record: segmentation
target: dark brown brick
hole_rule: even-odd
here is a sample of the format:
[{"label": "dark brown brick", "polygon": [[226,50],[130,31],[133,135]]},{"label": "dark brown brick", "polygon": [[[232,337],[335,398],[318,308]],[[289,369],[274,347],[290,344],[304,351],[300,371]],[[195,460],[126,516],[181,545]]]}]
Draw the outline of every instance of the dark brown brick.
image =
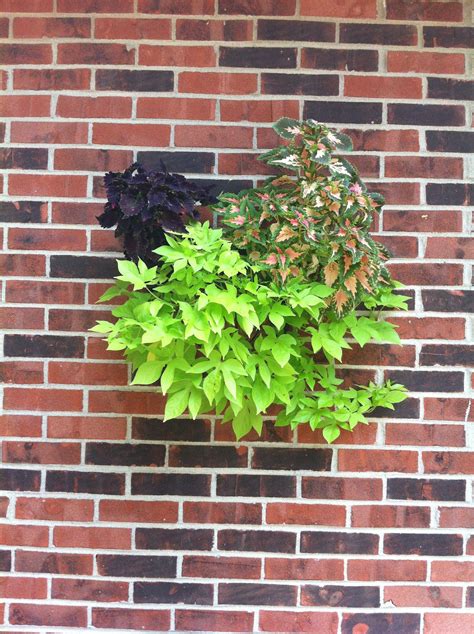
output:
[{"label": "dark brown brick", "polygon": [[36,169],[47,169],[48,161],[48,150],[45,148],[0,148],[0,169],[27,169],[31,170]]},{"label": "dark brown brick", "polygon": [[348,71],[362,71],[373,72],[378,70],[378,51],[372,50],[356,49],[352,50],[308,48],[302,49],[302,56],[301,67],[307,68]]},{"label": "dark brown brick", "polygon": [[40,471],[27,469],[12,469],[2,468],[0,471],[0,490],[21,491],[39,491],[41,479],[41,475]]},{"label": "dark brown brick", "polygon": [[464,376],[462,372],[455,372],[427,371],[419,370],[415,371],[405,370],[396,370],[392,371],[387,371],[387,378],[397,383],[402,383],[409,391],[424,392],[462,392],[464,384]]},{"label": "dark brown brick", "polygon": [[400,125],[433,126],[461,126],[465,124],[465,110],[463,106],[451,106],[432,104],[397,103],[388,105],[388,123]]},{"label": "dark brown brick", "polygon": [[437,78],[428,77],[428,98],[454,100],[459,100],[472,101],[474,98],[474,81],[452,79],[452,78]]},{"label": "dark brown brick", "polygon": [[353,533],[313,531],[303,531],[301,534],[301,552],[312,553],[362,554],[376,554],[378,550],[379,539],[378,535],[362,533]]},{"label": "dark brown brick", "polygon": [[353,102],[343,101],[317,102],[305,101],[304,110],[304,118],[312,118],[333,123],[381,123],[382,119],[382,104],[371,102]]},{"label": "dark brown brick", "polygon": [[447,27],[423,26],[423,35],[425,47],[465,48],[471,48],[474,35],[474,29],[470,27],[455,27],[453,26]]},{"label": "dark brown brick", "polygon": [[462,366],[471,367],[474,365],[474,349],[472,346],[464,345],[429,344],[422,346],[420,357],[420,365]]},{"label": "dark brown brick", "polygon": [[420,634],[420,614],[403,614],[398,613],[382,614],[378,613],[372,614],[359,614],[344,614],[342,622],[342,634],[356,634],[356,632],[365,632],[369,634]]},{"label": "dark brown brick", "polygon": [[331,42],[335,42],[335,25],[328,22],[319,22],[303,20],[286,20],[278,19],[276,20],[262,19],[258,21],[258,40],[265,40],[292,41]]},{"label": "dark brown brick", "polygon": [[471,608],[474,607],[474,587],[469,587],[467,590],[466,606]]},{"label": "dark brown brick", "polygon": [[211,152],[187,151],[139,151],[137,155],[137,159],[147,170],[161,170],[161,160],[169,171],[175,171],[181,173],[197,173],[204,174],[212,172],[215,164],[215,155]]},{"label": "dark brown brick", "polygon": [[388,499],[409,500],[452,501],[465,501],[466,495],[466,484],[465,480],[449,480],[402,478],[389,478],[387,482],[387,495]]},{"label": "dark brown brick", "polygon": [[371,24],[356,23],[342,24],[340,32],[340,42],[354,43],[359,44],[374,44],[404,46],[416,45],[417,41],[417,32],[415,26],[403,25]]},{"label": "dark brown brick", "polygon": [[289,448],[264,448],[258,447],[254,449],[252,464],[253,467],[259,469],[298,470],[326,471],[330,470],[331,465],[332,453],[332,449]]},{"label": "dark brown brick", "polygon": [[389,554],[404,554],[426,556],[457,556],[462,555],[463,549],[463,540],[460,535],[444,534],[435,533],[429,534],[396,533],[390,534],[384,536],[384,553]]},{"label": "dark brown brick", "polygon": [[307,585],[302,587],[301,604],[305,606],[317,606],[342,607],[380,607],[380,589],[374,586],[321,586]]},{"label": "dark brown brick", "polygon": [[295,606],[297,598],[297,587],[288,585],[274,584],[248,583],[221,583],[218,589],[218,604],[241,605],[261,605],[284,606]]},{"label": "dark brown brick", "polygon": [[422,293],[423,306],[425,311],[448,312],[474,312],[474,291],[468,290],[423,290]]},{"label": "dark brown brick", "polygon": [[175,604],[180,603],[206,605],[212,605],[213,599],[213,588],[212,584],[196,583],[149,582],[136,582],[134,585],[134,603],[158,603]]},{"label": "dark brown brick", "polygon": [[84,356],[84,337],[52,335],[5,335],[5,356],[17,357],[80,358]]},{"label": "dark brown brick", "polygon": [[243,447],[220,446],[190,445],[182,445],[180,446],[171,446],[169,452],[169,465],[175,467],[222,467],[226,468],[233,467],[247,467],[247,448]]},{"label": "dark brown brick", "polygon": [[223,67],[258,68],[296,68],[296,48],[254,47],[220,47],[219,60],[219,65]]},{"label": "dark brown brick", "polygon": [[432,205],[444,205],[469,206],[474,204],[474,185],[470,183],[428,183],[426,189],[426,196],[427,204]]},{"label": "dark brown brick", "polygon": [[302,497],[314,499],[357,499],[365,500],[369,499],[378,500],[382,498],[382,481],[378,478],[363,479],[359,478],[321,477],[302,477]]},{"label": "dark brown brick", "polygon": [[113,278],[117,273],[117,265],[115,259],[106,257],[88,256],[56,255],[52,255],[51,260],[50,277],[68,278],[109,279]]},{"label": "dark brown brick", "polygon": [[265,497],[296,497],[296,478],[292,476],[260,475],[252,475],[226,474],[217,476],[217,495],[224,496]]},{"label": "dark brown brick", "polygon": [[37,201],[0,201],[0,222],[27,223],[27,222],[40,223],[45,222],[47,217],[46,208],[46,203]]},{"label": "dark brown brick", "polygon": [[124,475],[111,473],[87,472],[61,471],[48,471],[46,479],[46,490],[56,492],[84,493],[114,495],[123,495],[125,482]]},{"label": "dark brown brick", "polygon": [[97,561],[98,573],[103,576],[124,577],[154,578],[157,577],[176,577],[176,557],[168,556],[136,555],[97,555]]},{"label": "dark brown brick", "polygon": [[183,529],[137,528],[136,533],[136,547],[141,549],[152,550],[187,550],[206,551],[211,550],[213,542],[213,529]]},{"label": "dark brown brick", "polygon": [[132,422],[132,438],[142,440],[166,440],[196,442],[210,440],[210,423],[201,419],[194,420],[188,419],[170,420],[165,422],[159,419],[134,418]]},{"label": "dark brown brick", "polygon": [[297,94],[304,95],[337,95],[339,91],[339,84],[337,75],[309,75],[269,73],[262,73],[262,93],[267,94],[272,94],[293,95]]},{"label": "dark brown brick", "polygon": [[96,75],[96,84],[97,90],[110,90],[134,92],[169,92],[173,90],[174,80],[172,71],[157,70],[157,71],[152,70],[98,69]]},{"label": "dark brown brick", "polygon": [[132,476],[132,495],[150,495],[161,496],[165,495],[190,496],[210,496],[211,476],[202,474],[159,473],[134,473]]},{"label": "dark brown brick", "polygon": [[[1,552],[0,550],[0,571],[5,572],[9,572],[11,569],[11,562],[12,560],[11,551],[2,550]],[[20,553],[17,553],[17,557],[18,555]]]},{"label": "dark brown brick", "polygon": [[470,153],[474,151],[474,132],[470,132],[465,130],[460,131],[427,130],[426,135],[427,147],[428,151],[462,153]]},{"label": "dark brown brick", "polygon": [[218,531],[218,549],[226,551],[255,551],[285,553],[294,553],[296,545],[296,534],[282,531],[264,531],[246,530],[242,531],[231,529]]},{"label": "dark brown brick", "polygon": [[86,449],[86,463],[91,464],[109,465],[144,466],[163,466],[165,457],[165,449],[164,445],[146,444],[106,443],[88,443]]}]

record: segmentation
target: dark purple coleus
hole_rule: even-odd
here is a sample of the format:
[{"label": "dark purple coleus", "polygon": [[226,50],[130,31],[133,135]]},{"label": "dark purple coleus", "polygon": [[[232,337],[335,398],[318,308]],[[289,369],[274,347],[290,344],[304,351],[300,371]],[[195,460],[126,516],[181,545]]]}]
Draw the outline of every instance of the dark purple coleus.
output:
[{"label": "dark purple coleus", "polygon": [[188,180],[182,175],[169,173],[162,163],[162,171],[148,171],[138,163],[134,163],[123,172],[108,172],[104,177],[107,199],[103,212],[97,219],[102,227],[109,228],[116,226],[115,236],[122,240],[124,253],[127,258],[135,261],[139,258],[149,265],[156,264],[159,258],[153,250],[166,243],[165,236],[166,231],[184,232],[186,224],[190,219],[198,220],[200,216],[196,204],[206,205],[216,201],[209,191],[209,187],[198,185]]}]

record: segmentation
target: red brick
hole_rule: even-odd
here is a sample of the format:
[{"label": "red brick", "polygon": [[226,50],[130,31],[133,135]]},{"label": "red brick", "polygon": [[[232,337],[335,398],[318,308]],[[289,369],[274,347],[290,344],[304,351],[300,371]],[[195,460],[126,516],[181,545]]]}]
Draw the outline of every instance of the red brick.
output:
[{"label": "red brick", "polygon": [[121,500],[103,500],[100,504],[100,521],[111,521],[149,523],[163,523],[176,522],[178,517],[178,502],[165,502]]},{"label": "red brick", "polygon": [[430,446],[456,446],[460,447],[464,446],[465,442],[464,428],[460,425],[445,425],[441,424],[431,425],[409,424],[399,423],[386,425],[386,444],[401,445]]},{"label": "red brick", "polygon": [[428,528],[430,524],[430,510],[428,507],[388,506],[374,505],[368,506],[360,506],[352,507],[352,511],[351,526],[356,527],[383,528]]},{"label": "red brick", "polygon": [[351,136],[355,150],[376,151],[392,151],[415,152],[419,150],[419,132],[416,130],[392,130],[388,131],[378,130],[367,130],[354,129],[344,131]]},{"label": "red brick", "polygon": [[9,437],[13,436],[18,437],[40,437],[42,434],[42,420],[40,416],[26,415],[10,415],[6,414],[0,417],[0,435],[4,437]]},{"label": "red brick", "polygon": [[260,524],[262,520],[262,510],[260,504],[235,503],[225,502],[218,503],[214,502],[194,502],[184,502],[183,509],[183,516],[184,522],[211,524]]},{"label": "red brick", "polygon": [[239,557],[205,556],[193,555],[185,555],[183,559],[182,572],[182,577],[197,577],[227,579],[259,579],[261,570],[261,560],[257,558]]},{"label": "red brick", "polygon": [[461,318],[423,317],[424,318],[406,317],[394,317],[389,320],[398,327],[397,332],[402,339],[449,339],[456,340],[465,338],[465,319]]},{"label": "red brick", "polygon": [[227,41],[248,41],[252,40],[253,34],[253,24],[252,20],[238,20],[234,19],[230,20],[181,19],[177,19],[176,24],[176,40],[216,41],[220,40]]},{"label": "red brick", "polygon": [[[5,388],[5,408],[15,410],[48,411],[82,411],[83,393],[79,390],[41,389],[14,388]],[[59,458],[59,465],[61,461]]]},{"label": "red brick", "polygon": [[7,283],[7,301],[15,303],[30,303],[49,304],[54,303],[75,304],[84,302],[84,284],[80,283],[62,282],[37,282],[33,285],[28,281],[15,280]]},{"label": "red brick", "polygon": [[391,274],[394,278],[407,285],[433,286],[446,285],[461,285],[463,280],[463,265],[439,263],[440,264],[417,263],[416,267],[411,264],[400,263],[398,264],[393,264],[389,266]]},{"label": "red brick", "polygon": [[51,362],[49,366],[49,379],[50,383],[87,385],[127,385],[127,366],[124,364],[100,364],[64,362]]},{"label": "red brick", "polygon": [[32,572],[44,574],[51,573],[73,575],[81,574],[84,575],[91,575],[93,570],[93,556],[81,554],[60,553],[48,551],[22,551],[20,550],[16,552],[15,561],[15,569],[20,572]]},{"label": "red brick", "polygon": [[45,122],[12,122],[12,141],[16,142],[25,143],[58,144],[73,144],[86,143],[88,134],[88,125],[84,122],[64,122],[49,121]]},{"label": "red brick", "polygon": [[463,179],[463,162],[461,158],[435,157],[391,156],[385,158],[385,174],[387,177],[408,178],[422,178],[439,179],[443,178],[458,179]]},{"label": "red brick", "polygon": [[[52,206],[52,219],[54,223],[79,225],[86,224],[96,224],[96,216],[100,214],[103,210],[103,205],[96,203],[75,203],[70,201],[56,202],[53,201]],[[102,229],[99,233],[105,233]]]},{"label": "red brick", "polygon": [[372,471],[417,472],[417,453],[414,451],[405,451],[375,450],[339,449],[339,470],[344,471]]},{"label": "red brick", "polygon": [[1,576],[0,579],[0,598],[7,599],[47,599],[47,580],[43,579],[24,577],[17,577],[19,578]]},{"label": "red brick", "polygon": [[346,508],[342,506],[319,504],[270,503],[267,505],[266,518],[267,524],[292,524],[303,525],[307,524],[314,525],[341,526],[345,526]]},{"label": "red brick", "polygon": [[413,366],[415,361],[415,347],[406,345],[401,348],[396,345],[382,344],[367,344],[362,348],[354,343],[352,349],[344,352],[344,363],[352,365],[403,366]]},{"label": "red brick", "polygon": [[255,93],[257,89],[257,75],[250,73],[201,72],[188,72],[184,71],[179,74],[179,92],[184,93],[200,93],[223,94],[227,95],[236,94],[248,94]]},{"label": "red brick", "polygon": [[443,561],[432,561],[431,578],[432,581],[441,582],[472,582],[474,575],[474,562],[470,561],[452,561],[447,560]]},{"label": "red brick", "polygon": [[52,39],[65,37],[68,38],[75,38],[90,37],[91,31],[91,23],[90,19],[84,18],[35,18],[31,17],[25,18],[20,17],[13,20],[13,36],[18,38],[39,39],[44,37]]},{"label": "red brick", "polygon": [[92,521],[94,510],[94,504],[92,500],[76,500],[64,498],[43,498],[19,497],[16,502],[16,518],[23,519],[61,521]]},{"label": "red brick", "polygon": [[52,583],[51,595],[53,599],[59,599],[73,601],[89,601],[112,602],[120,602],[127,601],[128,597],[128,583],[89,579],[75,579],[53,578]]},{"label": "red brick", "polygon": [[1,363],[0,374],[1,379],[4,383],[17,384],[38,384],[43,383],[44,378],[43,363],[34,361],[5,361]]},{"label": "red brick", "polygon": [[330,559],[307,559],[303,558],[297,559],[269,558],[265,560],[265,579],[280,580],[323,580],[327,581],[336,580],[342,580],[344,577],[344,563],[342,560]]},{"label": "red brick", "polygon": [[109,17],[111,18],[97,18],[95,21],[95,37],[98,39],[128,39],[136,41],[144,39],[167,40],[171,38],[171,21],[168,19],[134,19]]},{"label": "red brick", "polygon": [[82,230],[64,229],[58,230],[50,229],[12,228],[9,232],[9,248],[15,249],[61,251],[61,250],[72,251],[82,251],[86,249],[86,233]]},{"label": "red brick", "polygon": [[9,194],[19,196],[29,195],[40,196],[73,197],[86,197],[87,178],[84,176],[72,176],[67,174],[63,175],[44,174],[38,175],[36,173],[33,179],[30,174],[11,174],[9,178]]},{"label": "red brick", "polygon": [[87,625],[87,608],[82,606],[43,605],[39,604],[31,605],[22,603],[20,604],[11,604],[9,615],[10,623],[14,625],[62,626],[69,627],[78,627],[85,628]]},{"label": "red brick", "polygon": [[434,238],[428,237],[425,255],[426,258],[455,259],[474,259],[474,241],[470,238],[460,238],[450,237]]},{"label": "red brick", "polygon": [[412,0],[408,3],[404,0],[387,0],[387,18],[397,20],[416,20],[431,21],[454,22],[462,22],[463,18],[463,6],[462,2],[435,2],[432,0]]},{"label": "red brick", "polygon": [[[91,71],[88,69],[74,68],[76,69],[15,69],[14,72],[13,84],[15,89],[46,90],[85,90],[90,87]],[[37,112],[34,116],[41,116]]]},{"label": "red brick", "polygon": [[344,94],[353,97],[361,97],[407,99],[420,99],[422,96],[422,90],[421,79],[410,77],[378,77],[371,75],[347,75],[344,79]]},{"label": "red brick", "polygon": [[427,565],[425,561],[408,560],[383,560],[367,559],[359,560],[355,559],[348,562],[348,580],[353,581],[404,581],[413,582],[426,580],[427,569]]},{"label": "red brick", "polygon": [[234,121],[238,122],[242,121],[259,122],[272,122],[277,120],[283,116],[298,118],[299,109],[299,105],[297,101],[286,100],[254,101],[230,100],[222,100],[220,105],[222,121]]},{"label": "red brick", "polygon": [[384,601],[390,601],[398,607],[446,607],[453,608],[462,606],[462,588],[458,587],[436,586],[432,586],[426,587],[409,585],[411,586],[386,586],[384,592]]},{"label": "red brick", "polygon": [[252,144],[252,129],[247,127],[205,126],[193,126],[177,125],[175,129],[175,143],[177,147],[206,147],[213,148],[217,147],[236,148],[249,148]]},{"label": "red brick", "polygon": [[123,550],[131,548],[131,529],[126,528],[94,527],[64,526],[59,526],[54,528],[54,537],[53,542],[54,546],[62,548],[83,548],[96,550],[97,549],[116,549]]},{"label": "red brick", "polygon": [[159,45],[155,46],[142,44],[139,49],[139,64],[146,66],[163,66],[167,67],[180,66],[187,68],[192,67],[216,67],[216,56],[213,48],[208,46],[167,46]]},{"label": "red brick", "polygon": [[4,462],[38,464],[79,464],[81,459],[81,447],[79,443],[59,443],[37,442],[18,442],[8,441],[3,443],[2,452]]},{"label": "red brick", "polygon": [[[339,444],[360,445],[358,444],[368,445],[375,444],[376,440],[377,429],[376,425],[358,425],[354,430],[350,431],[346,430],[342,430],[341,434],[334,444]],[[325,442],[320,429],[312,430],[309,425],[299,425],[297,430],[298,442],[314,444],[321,444]],[[351,369],[347,372],[352,375],[354,371]],[[354,490],[354,495],[358,494]]]},{"label": "red brick", "polygon": [[9,254],[0,255],[0,268],[5,276],[32,276],[45,275],[45,268],[46,264],[45,257],[41,255]]},{"label": "red brick", "polygon": [[459,211],[442,211],[424,210],[420,211],[408,210],[399,211],[389,210],[384,210],[383,221],[385,231],[418,232],[454,232],[462,230],[462,213]]},{"label": "red brick", "polygon": [[196,631],[197,627],[199,631],[208,632],[228,632],[229,630],[233,632],[254,632],[253,624],[254,618],[253,613],[241,611],[226,611],[182,609],[177,609],[175,617],[175,623],[176,627],[183,631]]},{"label": "red brick", "polygon": [[170,126],[166,125],[146,124],[126,124],[104,123],[95,123],[93,133],[93,143],[101,145],[122,145],[128,147],[132,146],[155,147],[168,147],[170,136]]},{"label": "red brick", "polygon": [[93,119],[102,118],[110,118],[114,119],[123,118],[130,118],[132,110],[132,100],[128,97],[83,97],[60,95],[58,101],[56,112],[58,116],[69,118],[89,118]]},{"label": "red brick", "polygon": [[5,13],[9,12],[22,13],[50,13],[53,9],[53,0],[23,0],[20,4],[15,0],[0,0],[0,11]]},{"label": "red brick", "polygon": [[138,12],[148,14],[158,13],[169,14],[214,15],[214,0],[182,0],[178,3],[174,0],[138,0]]},{"label": "red brick", "polygon": [[163,410],[165,399],[163,395],[149,392],[113,391],[98,391],[91,391],[89,397],[89,411],[93,413],[108,412],[113,412],[117,414],[131,413],[140,414],[144,414],[151,413],[157,415]]},{"label": "red brick", "polygon": [[[117,417],[110,418],[106,417],[83,417],[79,416],[75,417],[50,417],[48,419],[48,437],[57,438],[94,439],[101,440],[124,439],[126,435],[126,419]],[[0,424],[0,433],[2,428]]]},{"label": "red brick", "polygon": [[446,632],[450,632],[462,634],[466,632],[466,634],[474,629],[474,613],[453,613],[425,613],[424,618],[424,630],[425,634],[443,634]]},{"label": "red brick", "polygon": [[131,151],[91,149],[79,148],[69,148],[67,149],[56,149],[54,157],[54,168],[58,170],[87,171],[94,172],[117,171],[122,171],[131,164],[133,160],[133,156]]},{"label": "red brick", "polygon": [[474,421],[474,407],[471,407],[472,404],[469,399],[461,398],[441,398],[425,397],[425,418],[428,420],[451,421],[462,421],[466,420],[470,421]]},{"label": "red brick", "polygon": [[4,546],[20,546],[43,547],[48,546],[48,539],[49,529],[45,526],[33,526],[14,524],[0,525],[0,544]]},{"label": "red brick", "polygon": [[420,187],[419,183],[411,182],[404,182],[402,187],[400,187],[400,183],[395,183],[380,182],[376,183],[368,183],[369,190],[376,191],[380,193],[384,196],[386,205],[418,205],[420,202]]},{"label": "red brick", "polygon": [[25,43],[19,44],[6,44],[0,44],[0,58],[3,65],[27,65],[50,64],[52,61],[52,47],[48,44],[30,44]]},{"label": "red brick", "polygon": [[68,44],[58,44],[58,64],[87,65],[87,64],[108,65],[127,65],[134,64],[134,57],[135,53],[133,49],[129,50],[128,46],[124,44],[96,43],[68,43]]},{"label": "red brick", "polygon": [[311,612],[292,612],[272,611],[261,610],[259,616],[259,627],[261,632],[275,632],[280,631],[283,623],[285,632],[301,634],[306,633],[313,634],[316,632],[324,632],[324,634],[336,634],[338,627],[338,615],[335,613]]},{"label": "red brick", "polygon": [[301,0],[301,7],[300,11],[302,16],[312,16],[350,18],[377,18],[377,4],[376,0],[318,0],[318,3],[313,0]]},{"label": "red brick", "polygon": [[[3,95],[0,101],[0,117],[46,117],[50,115],[50,103],[51,97],[48,95]],[[12,137],[12,142],[17,140]],[[27,125],[24,121],[21,125]]]},{"label": "red brick", "polygon": [[459,54],[406,51],[388,51],[387,56],[387,70],[390,72],[411,72],[433,74],[463,74],[465,70],[465,55]]},{"label": "red brick", "polygon": [[44,310],[40,308],[11,308],[4,306],[6,307],[0,308],[0,328],[7,330],[9,329],[34,330],[41,330],[44,326]]},{"label": "red brick", "polygon": [[175,119],[213,120],[215,115],[215,100],[210,99],[163,97],[139,97],[137,104],[137,118]]},{"label": "red brick", "polygon": [[117,629],[123,631],[124,629],[133,630],[169,631],[170,623],[170,610],[144,610],[129,608],[92,608],[92,625],[96,628],[108,628]]},{"label": "red brick", "polygon": [[474,525],[474,509],[467,507],[449,507],[449,508],[440,508],[440,516],[439,525],[443,528],[453,528],[457,529],[462,527],[465,528],[472,528]]},{"label": "red brick", "polygon": [[[101,359],[109,361],[113,359],[116,360],[123,360],[123,357],[120,353],[120,351],[111,351],[107,350],[107,344],[102,339],[96,338],[90,338],[87,343],[87,358],[94,359]],[[99,397],[103,399],[107,397]]]},{"label": "red brick", "polygon": [[426,473],[439,473],[462,474],[470,474],[474,473],[474,452],[457,452],[441,451],[439,452],[423,452],[423,459],[424,467]]},{"label": "red brick", "polygon": [[120,242],[115,236],[113,231],[105,231],[101,228],[100,230],[91,232],[91,251],[102,252],[121,253],[122,249],[121,248]]},{"label": "red brick", "polygon": [[219,13],[228,14],[264,15],[275,16],[282,15],[287,16],[295,14],[296,4],[296,0],[219,0],[219,5],[218,7]]},{"label": "red brick", "polygon": [[249,154],[240,152],[235,154],[230,154],[228,153],[219,155],[219,173],[222,174],[240,175],[267,174],[275,174],[275,169],[258,160],[258,154]]},{"label": "red brick", "polygon": [[[110,13],[114,14],[119,13],[133,13],[133,0],[82,0],[80,8],[82,13]],[[67,12],[78,13],[78,8],[76,0],[58,0],[58,11],[69,13]]]}]

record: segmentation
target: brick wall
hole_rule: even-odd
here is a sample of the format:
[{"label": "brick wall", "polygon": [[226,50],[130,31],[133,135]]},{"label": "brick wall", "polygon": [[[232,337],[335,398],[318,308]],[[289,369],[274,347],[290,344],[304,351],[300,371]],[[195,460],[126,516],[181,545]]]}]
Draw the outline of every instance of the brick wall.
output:
[{"label": "brick wall", "polygon": [[[71,629],[231,632],[304,632],[328,634],[468,634],[474,627],[474,551],[471,477],[474,471],[469,340],[472,305],[469,228],[473,193],[467,153],[472,146],[468,44],[472,41],[470,2],[411,0],[0,0],[0,145],[3,306],[0,311],[4,350],[0,530],[0,629],[59,633]],[[103,205],[102,172],[124,168],[137,157],[150,167],[163,157],[170,168],[233,190],[255,182],[263,173],[255,155],[276,142],[270,123],[281,115],[315,118],[350,131],[355,143],[354,160],[365,178],[388,199],[375,233],[394,251],[393,273],[410,287],[411,312],[393,316],[405,341],[404,347],[371,345],[347,355],[345,377],[357,381],[376,376],[401,380],[411,391],[411,399],[328,448],[317,434],[267,427],[264,437],[235,444],[228,429],[209,421],[160,423],[163,399],[151,390],[126,388],[129,369],[86,329],[109,311],[94,304],[114,273],[118,247],[112,235],[94,222]]]}]

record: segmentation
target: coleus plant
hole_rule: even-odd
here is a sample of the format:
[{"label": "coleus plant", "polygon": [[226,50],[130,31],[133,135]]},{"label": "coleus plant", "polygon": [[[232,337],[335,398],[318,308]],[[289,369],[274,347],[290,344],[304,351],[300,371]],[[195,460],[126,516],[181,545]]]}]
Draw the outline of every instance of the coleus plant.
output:
[{"label": "coleus plant", "polygon": [[116,226],[115,236],[122,240],[124,253],[127,258],[135,261],[139,258],[147,264],[156,264],[159,257],[154,251],[157,246],[165,244],[165,232],[184,232],[186,223],[199,218],[198,204],[206,205],[216,200],[210,195],[208,187],[201,186],[189,181],[183,175],[169,173],[163,164],[161,171],[148,171],[138,163],[134,163],[123,172],[108,172],[104,177],[107,199],[103,213],[97,218],[102,227],[109,228]]},{"label": "coleus plant", "polygon": [[[375,212],[380,210],[384,200],[380,194],[369,193],[354,167],[337,153],[350,151],[353,146],[349,137],[312,120],[299,121],[282,117],[273,127],[287,143],[265,153],[259,157],[265,163],[294,173],[269,178],[261,187],[245,190],[238,194],[222,194],[214,209],[219,213],[226,228],[225,234],[250,262],[258,263],[267,276],[283,286],[291,278],[323,282],[334,289],[330,302],[331,306],[340,316],[357,307],[365,296],[377,292],[382,288],[391,289],[394,285],[385,266],[389,254],[384,246],[373,240],[369,234]],[[392,297],[396,307],[401,307],[398,300]]]},{"label": "coleus plant", "polygon": [[[407,397],[403,386],[387,382],[382,385],[344,387],[336,371],[336,361],[341,361],[344,349],[351,348],[346,337],[352,337],[362,346],[370,340],[399,343],[394,325],[379,319],[380,308],[404,305],[404,298],[394,296],[390,287],[379,285],[364,295],[368,310],[363,315],[352,311],[342,317],[330,308],[337,289],[323,282],[294,275],[285,277],[285,284],[269,275],[265,266],[250,261],[222,236],[222,231],[196,223],[188,226],[186,234],[164,235],[167,244],[156,249],[161,265],[149,267],[143,262],[119,261],[117,283],[100,298],[105,302],[120,296],[125,302],[112,310],[115,322],[100,321],[92,330],[106,335],[109,350],[121,350],[133,366],[133,385],[157,385],[167,397],[164,420],[177,418],[187,411],[193,419],[205,414],[214,414],[231,423],[237,439],[254,429],[261,434],[264,419],[272,418],[276,426],[307,424],[313,429],[320,429],[328,442],[335,440],[342,430],[352,430],[358,423],[367,423],[367,416],[378,406],[390,408]],[[270,409],[275,404],[279,410],[277,417],[270,417]]]}]

